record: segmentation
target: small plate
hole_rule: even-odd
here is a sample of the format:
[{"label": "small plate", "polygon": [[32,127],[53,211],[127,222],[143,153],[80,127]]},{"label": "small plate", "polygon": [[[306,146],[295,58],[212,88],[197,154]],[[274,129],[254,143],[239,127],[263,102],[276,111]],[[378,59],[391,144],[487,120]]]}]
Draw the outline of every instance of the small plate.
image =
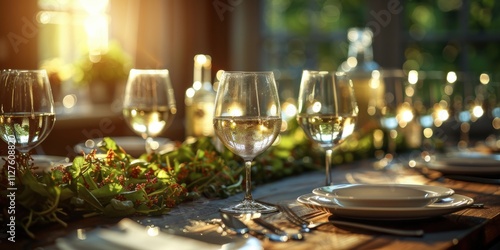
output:
[{"label": "small plate", "polygon": [[460,166],[469,166],[500,167],[500,154],[492,154],[477,152],[471,152],[465,151],[463,152],[452,152],[445,154],[439,154],[434,157],[434,161],[439,162],[446,164]]},{"label": "small plate", "polygon": [[[123,137],[112,137],[116,144],[121,147],[129,154],[135,157],[137,157],[145,153],[145,140],[139,137],[130,136],[125,136]],[[87,154],[91,152],[93,149],[97,149],[99,153],[106,153],[100,151],[97,145],[103,138],[95,138],[93,139],[89,139],[85,142],[80,143],[74,146],[74,151],[79,154],[83,152]],[[157,151],[162,153],[167,152],[173,150],[175,146],[173,142],[166,138],[154,138],[153,140],[159,143],[159,147]]]},{"label": "small plate", "polygon": [[483,176],[500,175],[500,155],[496,154],[486,154],[474,152],[456,152],[441,155],[437,155],[429,162],[419,162],[418,164],[427,168],[438,171],[444,174],[469,175]]},{"label": "small plate", "polygon": [[313,190],[313,194],[324,196],[335,200],[339,205],[344,206],[367,207],[423,207],[436,201],[440,198],[452,195],[454,192],[452,189],[441,187],[422,185],[396,184],[339,184],[341,185],[327,186],[317,188]]},{"label": "small plate", "polygon": [[[55,167],[61,165],[66,165],[71,163],[69,158],[67,157],[58,156],[44,155],[31,155],[32,159],[33,159],[34,167],[37,167],[34,172],[45,172],[49,171],[52,167]],[[5,156],[1,156],[0,159],[0,168],[2,168],[5,163],[3,159],[7,157]]]},{"label": "small plate", "polygon": [[474,200],[469,197],[457,194],[452,195],[441,199],[434,203],[423,207],[348,207],[341,206],[333,200],[327,197],[309,193],[296,198],[298,202],[312,208],[320,210],[326,210],[336,216],[356,219],[379,220],[413,220],[439,216],[455,212],[463,209],[473,204]]}]

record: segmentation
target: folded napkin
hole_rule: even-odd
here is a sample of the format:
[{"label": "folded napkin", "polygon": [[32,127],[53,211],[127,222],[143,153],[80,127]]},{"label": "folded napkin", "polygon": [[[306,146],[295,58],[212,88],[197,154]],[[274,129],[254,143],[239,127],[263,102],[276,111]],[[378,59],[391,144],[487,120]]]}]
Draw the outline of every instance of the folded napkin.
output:
[{"label": "folded napkin", "polygon": [[158,227],[145,227],[137,223],[130,219],[123,219],[117,225],[115,229],[97,229],[87,233],[77,232],[75,235],[57,239],[56,244],[61,250],[70,250],[91,249],[98,250],[102,249],[111,250],[153,250],[164,249],[187,250],[197,250],[201,249],[208,250],[214,250],[219,249],[223,250],[238,249],[263,249],[259,240],[253,237],[243,238],[239,238],[229,243],[221,244],[216,244],[205,242],[205,241],[167,233],[161,232]]}]

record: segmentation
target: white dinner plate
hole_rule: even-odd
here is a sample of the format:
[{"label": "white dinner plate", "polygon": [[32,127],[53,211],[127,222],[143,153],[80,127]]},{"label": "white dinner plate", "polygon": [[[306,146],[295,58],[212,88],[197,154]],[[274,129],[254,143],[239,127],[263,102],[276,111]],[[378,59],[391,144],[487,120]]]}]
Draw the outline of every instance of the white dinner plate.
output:
[{"label": "white dinner plate", "polygon": [[417,163],[430,169],[438,171],[444,174],[469,175],[480,175],[484,176],[491,175],[500,175],[500,155],[496,154],[487,154],[471,152],[454,152],[456,153],[441,154],[434,156],[430,162],[423,162]]},{"label": "white dinner plate", "polygon": [[484,167],[500,167],[500,154],[490,154],[478,152],[472,152],[464,151],[462,152],[452,152],[444,154],[439,154],[435,155],[433,160],[440,163],[459,166],[468,166],[475,167],[479,166]]},{"label": "white dinner plate", "polygon": [[340,206],[373,207],[422,207],[432,203],[441,198],[453,195],[455,191],[448,188],[435,186],[404,184],[338,184],[340,185],[326,186],[314,189],[313,193],[317,195],[321,195],[335,200]]},{"label": "white dinner plate", "polygon": [[[30,155],[33,159],[34,167],[39,167],[35,170],[37,171],[41,171],[45,172],[49,170],[53,167],[60,165],[66,165],[70,163],[71,163],[69,158],[67,157],[60,156],[42,155]],[[1,156],[0,159],[0,169],[4,164],[4,158],[6,158],[6,156]]]},{"label": "white dinner plate", "polygon": [[358,207],[340,206],[333,200],[327,197],[309,193],[296,198],[298,202],[310,207],[321,210],[327,210],[335,216],[358,219],[381,220],[413,220],[439,216],[455,212],[465,208],[473,204],[474,200],[469,197],[457,194],[444,198],[432,204],[422,207]]},{"label": "white dinner plate", "polygon": [[[121,147],[129,154],[135,157],[137,157],[145,153],[145,140],[140,137],[128,136],[122,137],[112,137],[116,144]],[[74,151],[79,154],[83,152],[87,154],[91,152],[94,149],[98,149],[98,153],[106,153],[99,151],[98,144],[103,138],[93,138],[95,139],[90,139],[85,142],[80,143],[74,146]],[[173,142],[166,138],[154,138],[154,141],[158,142],[159,146],[158,152],[165,152],[172,151],[175,147]]]}]

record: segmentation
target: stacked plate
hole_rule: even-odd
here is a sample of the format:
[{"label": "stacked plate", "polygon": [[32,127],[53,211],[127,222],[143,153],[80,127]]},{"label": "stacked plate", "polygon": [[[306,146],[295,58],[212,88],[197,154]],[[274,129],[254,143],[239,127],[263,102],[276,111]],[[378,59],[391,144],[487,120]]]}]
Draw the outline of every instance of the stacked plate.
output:
[{"label": "stacked plate", "polygon": [[[58,156],[44,155],[31,155],[33,162],[35,168],[36,166],[35,172],[47,172],[53,167],[55,167],[61,165],[67,165],[71,163],[70,159],[67,157]],[[1,156],[0,159],[0,170],[5,163],[4,159],[8,157],[4,156]]]},{"label": "stacked plate", "polygon": [[465,151],[463,152],[453,152],[445,154],[441,154],[435,155],[431,161],[423,164],[428,168],[439,171],[445,174],[471,175],[484,176],[500,175],[500,154],[488,154],[477,152],[471,152]]},{"label": "stacked plate", "polygon": [[473,204],[473,199],[469,197],[457,194],[451,189],[443,187],[424,185],[396,184],[341,184],[339,185],[327,186],[314,189],[312,193],[303,195],[297,198],[299,203],[318,209],[327,210],[336,216],[360,219],[383,220],[406,220],[433,217],[455,212]]},{"label": "stacked plate", "polygon": [[[145,140],[140,137],[132,136],[125,136],[121,137],[112,137],[116,144],[121,147],[129,154],[135,157],[138,157],[144,153],[145,153]],[[97,149],[99,153],[105,153],[100,150],[98,145],[102,140],[102,138],[94,138],[78,144],[74,146],[74,150],[77,154],[81,154],[83,152],[87,154],[91,152],[92,150]],[[165,138],[154,138],[154,141],[158,143],[159,149],[158,147],[157,152],[164,153],[171,151],[175,148],[175,143],[169,139]]]}]

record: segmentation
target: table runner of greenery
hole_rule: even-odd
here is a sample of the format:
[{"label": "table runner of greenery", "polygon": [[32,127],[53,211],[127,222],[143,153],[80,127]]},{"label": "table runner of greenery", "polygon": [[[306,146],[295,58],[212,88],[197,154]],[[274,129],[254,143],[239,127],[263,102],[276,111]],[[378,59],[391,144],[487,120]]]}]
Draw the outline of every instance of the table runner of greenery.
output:
[{"label": "table runner of greenery", "polygon": [[[37,171],[37,167],[32,162],[30,166],[16,166],[15,184],[16,190],[16,227],[22,227],[31,238],[36,236],[30,231],[34,226],[49,223],[59,223],[64,226],[70,218],[97,215],[124,217],[134,215],[159,215],[168,213],[170,209],[184,201],[193,200],[203,196],[211,198],[224,198],[242,191],[242,174],[241,160],[228,150],[218,151],[212,143],[213,138],[205,137],[179,143],[174,150],[163,154],[155,153],[142,155],[138,158],[133,158],[111,139],[106,137],[100,144],[100,149],[107,154],[99,154],[95,151],[75,158],[71,164],[52,167],[50,171]],[[254,160],[253,181],[257,184],[265,183],[313,169],[317,169],[323,163],[314,161],[323,157],[313,157],[319,153],[297,129],[280,137],[280,142]],[[10,201],[7,195],[12,184],[12,178],[7,171],[7,160],[0,174],[0,203],[5,211]],[[359,149],[359,141],[353,152],[367,152]],[[371,143],[366,141],[363,145]]]}]

